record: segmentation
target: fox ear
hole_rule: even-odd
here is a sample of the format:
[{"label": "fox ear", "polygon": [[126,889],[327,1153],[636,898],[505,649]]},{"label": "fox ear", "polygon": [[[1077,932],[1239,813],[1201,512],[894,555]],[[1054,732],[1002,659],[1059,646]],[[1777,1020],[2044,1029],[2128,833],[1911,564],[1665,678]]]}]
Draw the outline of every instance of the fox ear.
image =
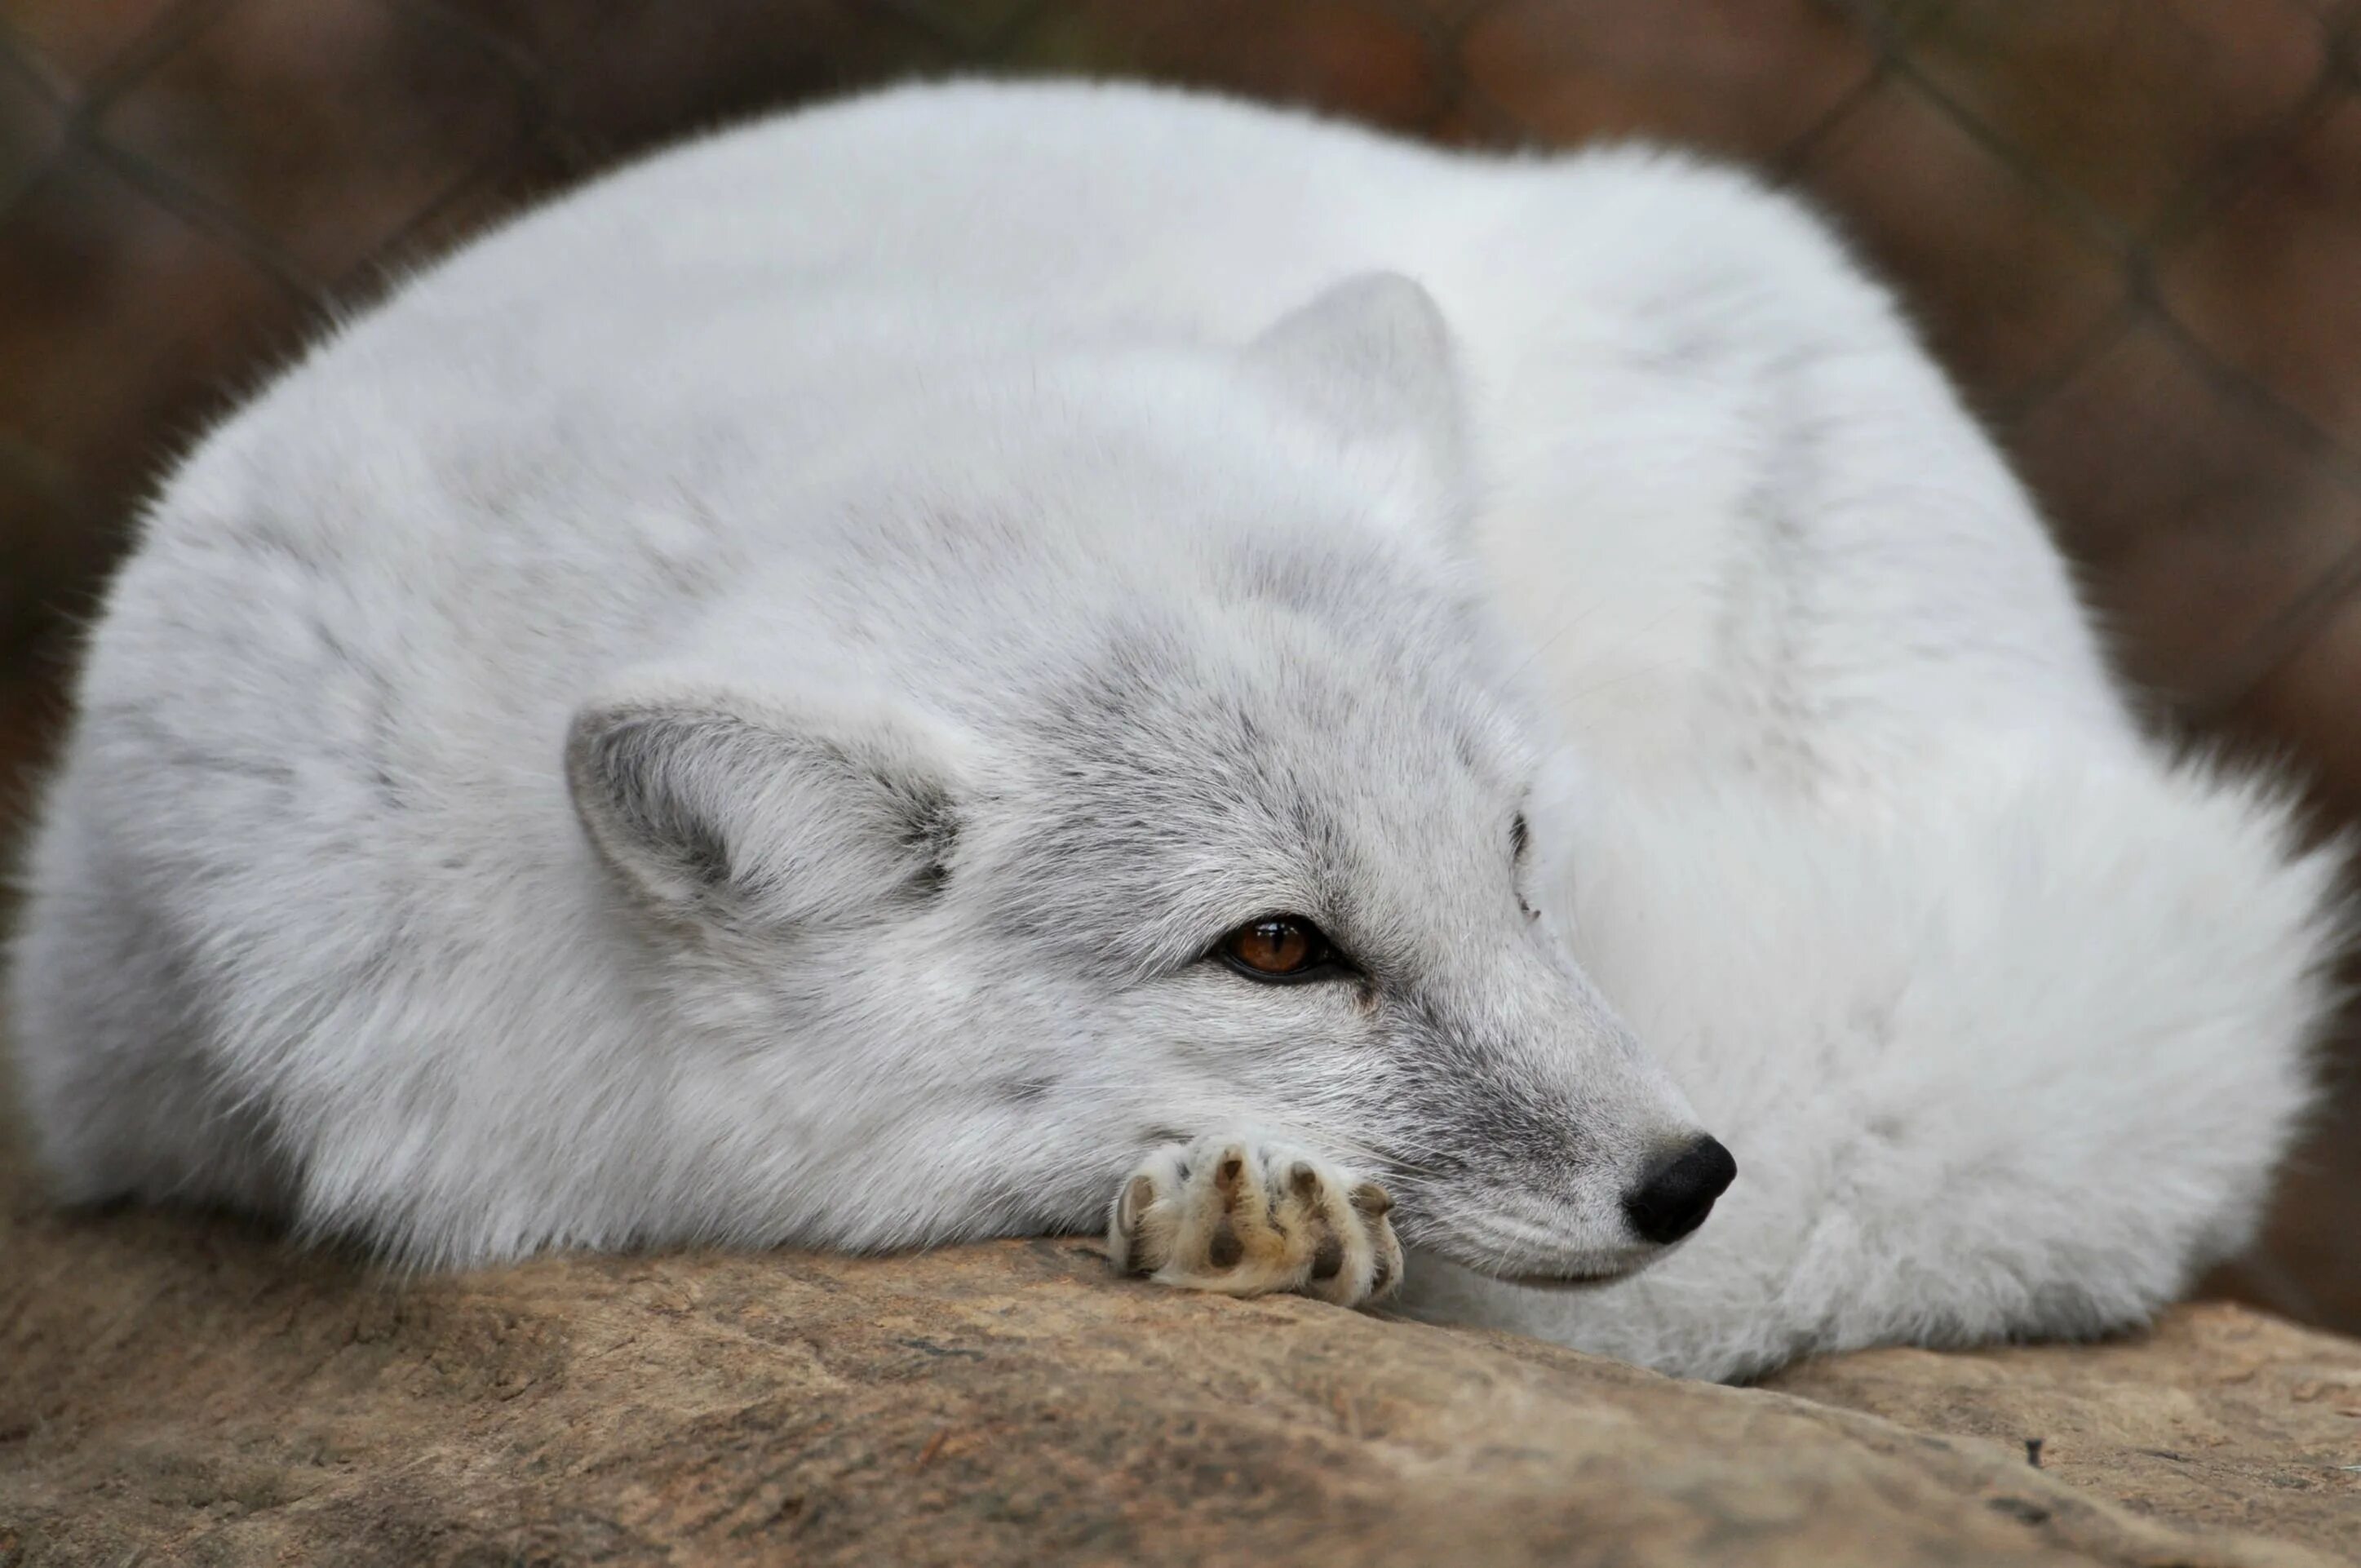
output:
[{"label": "fox ear", "polygon": [[602,857],[642,900],[671,917],[719,919],[741,925],[787,925],[853,911],[894,896],[924,896],[944,881],[957,832],[950,736],[886,703],[757,698],[693,685],[642,682],[582,707],[571,723],[566,750],[567,776],[576,810]]},{"label": "fox ear", "polygon": [[1430,461],[1438,474],[1456,476],[1462,466],[1463,399],[1450,332],[1434,301],[1420,284],[1398,273],[1373,272],[1348,279],[1329,288],[1268,328],[1246,348],[1246,361],[1349,442],[1408,445]]}]

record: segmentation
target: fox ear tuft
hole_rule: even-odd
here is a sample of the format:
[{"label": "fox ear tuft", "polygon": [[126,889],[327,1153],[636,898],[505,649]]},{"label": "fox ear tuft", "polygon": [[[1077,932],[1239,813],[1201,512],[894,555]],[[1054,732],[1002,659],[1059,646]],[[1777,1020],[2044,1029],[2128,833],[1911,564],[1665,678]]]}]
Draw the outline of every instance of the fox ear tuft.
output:
[{"label": "fox ear tuft", "polygon": [[1425,288],[1400,273],[1378,272],[1355,276],[1334,285],[1268,328],[1246,350],[1249,366],[1269,378],[1349,442],[1411,444],[1445,470],[1461,466],[1463,399],[1451,334],[1440,311]]},{"label": "fox ear tuft", "polygon": [[784,925],[850,913],[892,896],[929,894],[947,879],[958,832],[950,742],[924,720],[883,702],[816,704],[674,685],[642,683],[584,707],[571,722],[566,749],[567,776],[576,810],[602,858],[642,902],[669,916]]}]

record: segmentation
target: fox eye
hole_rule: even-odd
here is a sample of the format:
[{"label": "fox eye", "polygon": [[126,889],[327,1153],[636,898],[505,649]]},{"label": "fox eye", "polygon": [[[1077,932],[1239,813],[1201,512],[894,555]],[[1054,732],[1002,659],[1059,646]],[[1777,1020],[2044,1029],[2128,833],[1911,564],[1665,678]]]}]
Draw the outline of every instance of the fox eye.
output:
[{"label": "fox eye", "polygon": [[1324,934],[1313,923],[1290,914],[1258,917],[1232,930],[1218,943],[1214,953],[1232,969],[1247,977],[1262,981],[1287,982],[1315,978],[1334,971],[1339,967],[1334,950]]}]

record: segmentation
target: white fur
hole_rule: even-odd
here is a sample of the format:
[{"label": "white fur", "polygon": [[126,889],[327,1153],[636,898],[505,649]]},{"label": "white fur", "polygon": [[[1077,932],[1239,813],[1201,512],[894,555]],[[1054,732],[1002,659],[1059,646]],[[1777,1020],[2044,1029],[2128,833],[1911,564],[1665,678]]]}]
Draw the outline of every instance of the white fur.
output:
[{"label": "white fur", "polygon": [[[1413,1308],[1715,1376],[1875,1341],[2086,1332],[2136,1321],[2244,1240],[2307,1095],[2334,877],[2268,791],[2169,762],[2140,737],[2026,499],[1892,309],[1806,214],[1737,175],[1644,148],[1518,160],[1442,154],[1283,114],[1137,88],[963,86],[902,91],[756,125],[631,168],[483,240],[344,328],[196,451],[159,503],[93,641],[77,728],[32,853],[13,1022],[44,1151],[69,1196],[181,1193],[261,1204],[425,1262],[686,1237],[875,1246],[1094,1221],[1122,1172],[1159,1143],[1250,1121],[1367,1166],[1398,1190]],[[1735,1150],[1741,1176],[1705,1230],[1638,1277],[1570,1288],[1488,1277],[1620,1270],[1649,1255],[1615,1229],[1618,1195],[1697,1121]],[[1385,984],[1263,989],[1189,961],[1227,923],[1284,906],[1348,926]],[[1514,635],[1496,641],[1466,587],[1469,543]],[[1310,575],[1275,598],[1242,577],[1272,549]],[[1521,807],[1535,853],[1512,873],[1502,835]],[[720,883],[700,848],[708,817],[730,840]],[[1307,850],[1290,806],[1339,826]]]}]

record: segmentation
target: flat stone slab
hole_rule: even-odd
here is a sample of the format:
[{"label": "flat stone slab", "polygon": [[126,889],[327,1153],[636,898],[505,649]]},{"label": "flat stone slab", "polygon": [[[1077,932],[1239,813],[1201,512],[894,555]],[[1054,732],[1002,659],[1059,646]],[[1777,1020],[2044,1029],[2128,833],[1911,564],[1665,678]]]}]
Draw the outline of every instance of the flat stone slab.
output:
[{"label": "flat stone slab", "polygon": [[1094,1242],[1044,1239],[873,1261],[790,1254],[547,1258],[500,1270],[401,1282],[335,1255],[303,1254],[232,1220],[147,1212],[60,1217],[11,1180],[0,1237],[0,1563],[1424,1563],[2316,1565],[2361,1549],[2360,1345],[2230,1308],[2188,1308],[2136,1342],[1968,1354],[1878,1352],[1793,1370],[1766,1390],[1686,1383],[1511,1337],[1394,1321],[1292,1299],[1239,1302],[1112,1279]]},{"label": "flat stone slab", "polygon": [[2174,1310],[2148,1333],[2103,1344],[2000,1347],[1969,1354],[1892,1349],[1824,1359],[1786,1370],[1764,1385],[1926,1430],[2015,1444],[2037,1441],[2042,1465],[2052,1475],[2145,1515],[2187,1526],[2263,1532],[2361,1562],[2361,1344],[2224,1303],[2197,1303]]}]

